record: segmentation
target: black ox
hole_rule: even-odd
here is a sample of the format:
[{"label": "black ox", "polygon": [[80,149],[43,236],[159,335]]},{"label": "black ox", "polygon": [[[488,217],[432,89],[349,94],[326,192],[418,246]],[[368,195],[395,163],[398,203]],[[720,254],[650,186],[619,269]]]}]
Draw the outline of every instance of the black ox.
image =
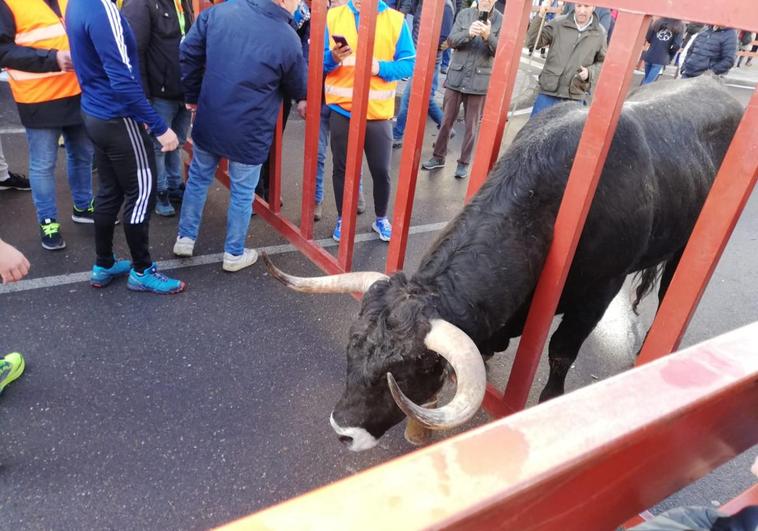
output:
[{"label": "black ox", "polygon": [[[480,408],[486,385],[483,358],[506,349],[511,338],[519,336],[552,238],[555,219],[588,111],[574,104],[562,104],[534,118],[522,129],[474,198],[444,230],[410,278],[401,272],[388,277],[380,273],[355,273],[310,279],[286,275],[267,262],[273,274],[292,289],[310,292],[364,292],[360,312],[351,327],[347,349],[346,389],[333,411],[330,422],[342,441],[355,451],[371,448],[386,430],[402,420],[404,413],[431,428],[448,428],[466,421]],[[549,341],[549,379],[540,397],[542,401],[563,394],[566,375],[580,348],[630,273],[640,272],[637,303],[661,275],[659,298],[664,294],[743,112],[741,107],[716,80],[703,78],[650,84],[634,92],[625,103],[618,126],[557,311],[564,317]],[[451,403],[436,409],[420,407],[440,391],[447,362],[457,374],[457,392]]]}]

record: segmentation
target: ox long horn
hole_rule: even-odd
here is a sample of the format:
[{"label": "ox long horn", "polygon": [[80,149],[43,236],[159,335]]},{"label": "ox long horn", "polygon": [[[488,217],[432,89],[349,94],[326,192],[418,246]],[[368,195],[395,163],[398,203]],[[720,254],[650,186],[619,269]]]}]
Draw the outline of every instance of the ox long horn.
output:
[{"label": "ox long horn", "polygon": [[272,276],[289,288],[297,291],[309,293],[365,293],[375,282],[389,278],[386,274],[375,272],[357,272],[317,277],[299,277],[287,274],[276,267],[265,253],[261,253],[261,257]]},{"label": "ox long horn", "polygon": [[387,373],[389,387],[396,404],[404,413],[430,429],[449,429],[464,423],[477,412],[484,398],[486,387],[486,371],[480,352],[469,336],[457,327],[446,321],[439,319],[431,320],[432,327],[425,339],[426,346],[446,359],[454,369],[457,380],[457,393],[450,403],[436,409],[427,409],[413,403],[400,389],[391,373]]}]

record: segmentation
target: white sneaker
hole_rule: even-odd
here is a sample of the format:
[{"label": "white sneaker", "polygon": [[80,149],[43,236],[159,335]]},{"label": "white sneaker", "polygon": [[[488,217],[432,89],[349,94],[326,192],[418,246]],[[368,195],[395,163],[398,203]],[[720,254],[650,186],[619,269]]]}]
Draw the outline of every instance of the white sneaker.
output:
[{"label": "white sneaker", "polygon": [[173,250],[174,255],[181,257],[189,257],[193,256],[195,242],[196,241],[188,237],[177,237]]},{"label": "white sneaker", "polygon": [[224,253],[222,269],[229,272],[235,272],[252,265],[257,261],[258,255],[257,251],[253,249],[249,249],[245,248],[242,255],[236,256],[226,252]]}]

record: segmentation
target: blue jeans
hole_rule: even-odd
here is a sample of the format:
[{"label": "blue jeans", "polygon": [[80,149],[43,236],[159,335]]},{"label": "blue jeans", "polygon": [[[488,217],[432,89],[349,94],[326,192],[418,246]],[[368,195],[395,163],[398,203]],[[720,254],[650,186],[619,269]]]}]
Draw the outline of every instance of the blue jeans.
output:
[{"label": "blue jeans", "polygon": [[186,109],[183,101],[168,100],[159,98],[153,98],[150,102],[157,113],[176,134],[179,140],[179,148],[170,152],[162,152],[160,143],[155,139],[155,155],[157,179],[157,192],[161,193],[171,189],[178,189],[181,182],[182,146],[185,142],[191,121],[191,112]]},{"label": "blue jeans", "polygon": [[[412,78],[410,78],[407,83],[401,99],[400,105],[395,125],[393,127],[393,138],[397,140],[401,139],[404,134],[406,124],[411,90]],[[431,92],[429,98],[428,116],[436,123],[438,128],[442,122],[443,112],[434,100],[434,96],[437,90],[439,81],[440,61],[441,63],[440,53],[435,64]]]},{"label": "blue jeans", "polygon": [[544,110],[552,106],[565,101],[572,101],[567,99],[551,96],[543,93],[539,93],[533,105],[532,114],[531,112],[530,118],[538,114]]},{"label": "blue jeans", "polygon": [[[321,107],[320,120],[320,124],[319,139],[317,161],[317,174],[316,179],[315,202],[321,204],[324,198],[324,169],[328,145],[329,147],[330,120],[331,110],[324,102]],[[359,182],[360,190],[361,194],[363,190],[362,181],[362,173]]]},{"label": "blue jeans", "polygon": [[58,153],[58,139],[63,133],[67,158],[67,174],[74,206],[80,209],[88,208],[92,200],[92,165],[94,149],[82,125],[57,128],[26,128],[29,152],[29,178],[32,191],[32,195],[39,223],[48,218],[57,219],[55,167]]},{"label": "blue jeans", "polygon": [[[252,165],[229,161],[230,191],[229,207],[227,213],[227,225],[224,251],[236,256],[242,255],[252,212],[252,203],[255,189],[260,175],[261,165]],[[188,237],[196,241],[199,231],[204,207],[207,197],[208,189],[213,180],[220,160],[220,156],[207,152],[194,144],[192,160],[189,169],[189,175],[184,193],[178,229],[178,237]]]},{"label": "blue jeans", "polygon": [[452,48],[448,48],[442,52],[441,68],[442,70],[446,70],[449,66],[452,54]]},{"label": "blue jeans", "polygon": [[663,69],[665,65],[653,64],[645,62],[645,74],[644,78],[641,83],[642,85],[654,82],[657,78]]}]

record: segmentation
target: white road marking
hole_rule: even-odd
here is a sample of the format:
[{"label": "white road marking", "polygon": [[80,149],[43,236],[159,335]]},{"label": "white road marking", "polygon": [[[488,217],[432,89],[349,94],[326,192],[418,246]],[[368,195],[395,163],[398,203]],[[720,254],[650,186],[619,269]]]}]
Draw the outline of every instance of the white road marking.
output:
[{"label": "white road marking", "polygon": [[[19,281],[15,283],[0,285],[0,294],[13,293],[55,287],[89,281],[90,271],[45,277]],[[175,269],[201,266],[223,262],[223,252],[187,258],[166,260],[157,262],[159,272]],[[409,228],[409,234],[421,234],[439,231],[446,226],[447,222],[437,223],[417,226]],[[289,244],[280,245],[257,248],[258,251],[263,251],[270,255],[298,252],[296,248]],[[356,234],[355,243],[378,240],[378,236],[373,231],[369,233]],[[323,248],[337,247],[339,243],[329,238],[314,241]]]}]

